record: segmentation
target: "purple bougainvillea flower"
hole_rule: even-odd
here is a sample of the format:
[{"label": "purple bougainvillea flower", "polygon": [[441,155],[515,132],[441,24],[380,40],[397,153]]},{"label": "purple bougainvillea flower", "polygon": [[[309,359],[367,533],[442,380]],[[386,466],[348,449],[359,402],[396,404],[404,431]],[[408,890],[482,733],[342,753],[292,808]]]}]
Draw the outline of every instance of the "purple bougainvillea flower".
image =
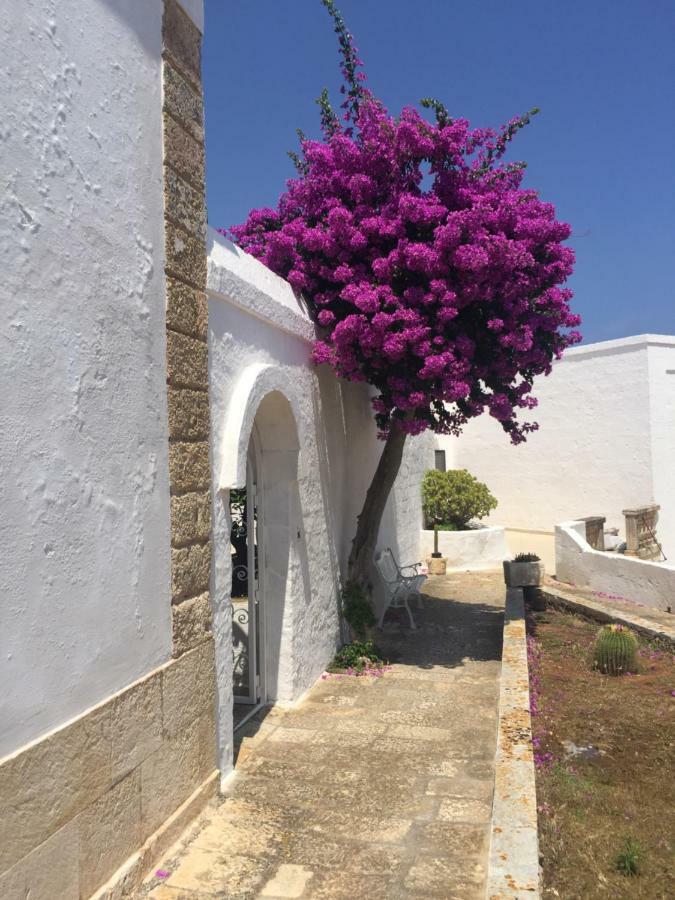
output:
[{"label": "purple bougainvillea flower", "polygon": [[439,102],[425,99],[421,105],[435,112],[435,122],[409,106],[394,118],[364,85],[356,48],[333,4],[326,1],[339,37],[345,90],[342,115],[333,111],[325,92],[320,99],[323,140],[301,137],[301,154],[293,156],[299,176],[290,181],[276,208],[253,209],[245,223],[223,232],[302,293],[318,328],[313,357],[316,364],[329,364],[341,378],[374,386],[373,407],[380,435],[387,436],[393,421],[410,436],[428,430],[457,435],[469,419],[488,411],[517,444],[538,426],[518,419],[517,413],[537,406],[531,393],[535,376],[550,373],[552,361],[580,340],[578,316],[570,311],[571,292],[564,284],[573,271],[574,251],[566,245],[571,227],[557,219],[553,205],[523,185],[524,164],[503,159],[511,140],[537,110],[511,120],[499,130],[471,128],[466,118],[452,118]]}]

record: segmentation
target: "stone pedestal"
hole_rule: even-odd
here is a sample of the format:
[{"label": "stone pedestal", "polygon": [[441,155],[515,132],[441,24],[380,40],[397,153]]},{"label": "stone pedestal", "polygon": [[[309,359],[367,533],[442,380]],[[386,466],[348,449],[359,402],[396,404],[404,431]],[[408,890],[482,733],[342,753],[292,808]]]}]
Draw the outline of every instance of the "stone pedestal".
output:
[{"label": "stone pedestal", "polygon": [[605,551],[604,536],[604,527],[606,518],[599,516],[591,516],[581,519],[585,522],[586,530],[586,541],[594,550]]},{"label": "stone pedestal", "polygon": [[660,505],[652,504],[632,509],[626,509],[621,512],[625,516],[626,538],[626,549],[625,554],[643,559],[655,559],[662,555],[656,537],[656,530]]}]

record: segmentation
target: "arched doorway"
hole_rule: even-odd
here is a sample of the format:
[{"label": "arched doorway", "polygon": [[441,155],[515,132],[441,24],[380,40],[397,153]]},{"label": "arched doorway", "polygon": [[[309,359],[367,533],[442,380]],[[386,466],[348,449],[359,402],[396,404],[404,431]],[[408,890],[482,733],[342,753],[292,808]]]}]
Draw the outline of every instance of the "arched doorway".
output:
[{"label": "arched doorway", "polygon": [[221,480],[214,520],[214,625],[216,649],[219,761],[223,774],[231,769],[234,728],[244,723],[261,704],[294,699],[293,660],[293,599],[305,591],[300,535],[302,531],[298,481],[299,440],[294,413],[286,396],[276,388],[265,393],[252,410],[249,406],[240,420],[242,425],[236,445],[229,434],[229,446],[239,457],[223,460],[232,474],[229,486]]}]

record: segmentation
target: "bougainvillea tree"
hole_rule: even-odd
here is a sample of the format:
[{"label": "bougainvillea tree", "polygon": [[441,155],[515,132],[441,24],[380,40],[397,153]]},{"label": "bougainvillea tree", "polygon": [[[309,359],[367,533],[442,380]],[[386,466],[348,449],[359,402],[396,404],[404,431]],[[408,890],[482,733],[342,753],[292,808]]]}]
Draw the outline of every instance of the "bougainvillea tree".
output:
[{"label": "bougainvillea tree", "polygon": [[348,580],[355,589],[365,588],[383,509],[399,468],[406,438],[426,430],[457,435],[468,420],[485,412],[497,419],[514,444],[538,426],[517,416],[537,404],[531,393],[535,376],[550,372],[552,360],[581,337],[574,329],[580,319],[569,311],[571,291],[562,286],[573,269],[573,251],[564,245],[571,227],[557,220],[553,206],[522,185],[524,164],[504,161],[509,142],[537,110],[512,120],[498,131],[471,127],[465,119],[452,117],[438,100],[422,100],[426,115],[408,107],[394,118],[368,89],[352,38],[332,0],[321,0],[332,16],[340,46],[344,99],[339,116],[331,107],[326,90],[319,99],[323,140],[312,140],[301,134],[301,154],[292,154],[299,175],[288,183],[276,209],[254,209],[244,224],[229,230],[233,240],[284,278],[305,298],[318,328],[313,361],[332,366],[339,378],[366,382],[374,388],[373,410],[384,449],[365,500],[349,560]]}]

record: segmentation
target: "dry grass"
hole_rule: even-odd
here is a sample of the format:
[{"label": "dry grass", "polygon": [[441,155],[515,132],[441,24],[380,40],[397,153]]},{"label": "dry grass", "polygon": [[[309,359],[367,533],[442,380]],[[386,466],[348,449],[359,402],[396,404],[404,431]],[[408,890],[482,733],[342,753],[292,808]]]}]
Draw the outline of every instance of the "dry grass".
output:
[{"label": "dry grass", "polygon": [[[639,673],[616,678],[590,670],[591,649],[599,626],[580,617],[551,610],[533,615],[530,624],[541,653],[533,675],[539,682],[538,711],[533,720],[536,751],[540,759],[537,775],[540,845],[544,874],[544,897],[560,897],[566,900],[596,898],[674,898],[675,894],[675,662],[673,654],[653,645],[641,644]],[[588,755],[571,756],[566,741],[592,749]]]}]

